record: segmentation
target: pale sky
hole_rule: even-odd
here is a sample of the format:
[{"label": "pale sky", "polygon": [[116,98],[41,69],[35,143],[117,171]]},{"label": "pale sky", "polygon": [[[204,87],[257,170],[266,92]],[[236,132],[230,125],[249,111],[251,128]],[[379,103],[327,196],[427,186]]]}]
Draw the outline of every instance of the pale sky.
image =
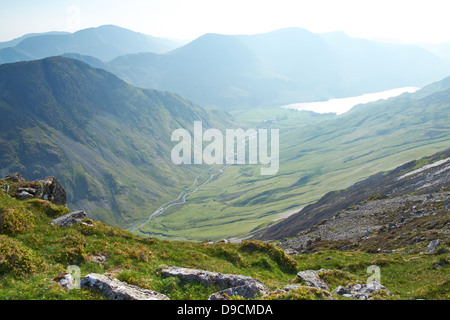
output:
[{"label": "pale sky", "polygon": [[39,0],[0,0],[0,41],[6,41],[29,33],[53,31],[68,31],[72,32],[89,27],[95,27],[106,24],[112,24],[146,34],[187,40],[194,39],[206,33],[237,34],[251,34],[267,32],[287,27],[300,27],[316,33],[332,31],[343,31],[351,36],[370,39],[377,38],[397,39],[405,43],[427,43],[450,42],[450,0],[283,0]]}]

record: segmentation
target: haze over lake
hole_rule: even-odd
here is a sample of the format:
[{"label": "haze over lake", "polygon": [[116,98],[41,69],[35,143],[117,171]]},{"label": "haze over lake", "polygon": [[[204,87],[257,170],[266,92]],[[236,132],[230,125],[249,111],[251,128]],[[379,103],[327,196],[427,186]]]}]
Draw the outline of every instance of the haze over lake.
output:
[{"label": "haze over lake", "polygon": [[291,109],[311,111],[318,113],[335,113],[338,115],[342,114],[348,111],[358,104],[368,103],[384,99],[387,99],[398,96],[404,93],[412,93],[416,91],[421,88],[415,87],[403,87],[401,88],[394,89],[373,93],[365,94],[358,96],[350,97],[346,98],[332,99],[326,101],[316,102],[297,103],[288,105],[282,106],[282,108]]}]

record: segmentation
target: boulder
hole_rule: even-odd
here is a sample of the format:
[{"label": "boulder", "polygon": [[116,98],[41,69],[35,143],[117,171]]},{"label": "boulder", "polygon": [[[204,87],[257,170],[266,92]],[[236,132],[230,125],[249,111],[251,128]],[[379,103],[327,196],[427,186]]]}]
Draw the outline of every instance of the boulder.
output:
[{"label": "boulder", "polygon": [[302,280],[309,286],[320,289],[327,290],[328,290],[328,284],[319,277],[318,272],[320,271],[314,270],[304,270],[306,271],[302,271],[297,274],[297,277]]},{"label": "boulder", "polygon": [[211,295],[208,300],[228,300],[233,296],[237,296],[241,297],[245,299],[252,299],[257,297],[261,292],[259,287],[257,287],[255,283],[250,283],[248,284],[236,287],[226,289]]},{"label": "boulder", "polygon": [[62,216],[57,218],[52,221],[51,220],[51,225],[54,225],[62,227],[68,227],[73,226],[77,224],[80,224],[88,226],[93,226],[93,223],[87,218],[87,214],[83,211],[75,211]]},{"label": "boulder", "polygon": [[426,253],[434,253],[437,249],[437,248],[440,244],[442,241],[438,239],[439,240],[433,240],[429,243],[425,252]]},{"label": "boulder", "polygon": [[82,288],[98,290],[110,300],[169,300],[168,297],[160,293],[150,290],[140,288],[136,286],[130,285],[111,276],[109,276],[92,273],[82,278],[80,284]]},{"label": "boulder", "polygon": [[239,275],[225,274],[201,270],[175,267],[170,267],[162,270],[162,275],[169,277],[177,277],[185,281],[192,282],[200,282],[200,283],[213,285],[217,287],[227,289],[211,296],[210,299],[218,299],[225,294],[230,295],[239,295],[243,294],[247,296],[255,297],[259,294],[266,294],[269,292],[268,288],[257,279],[246,276]]}]

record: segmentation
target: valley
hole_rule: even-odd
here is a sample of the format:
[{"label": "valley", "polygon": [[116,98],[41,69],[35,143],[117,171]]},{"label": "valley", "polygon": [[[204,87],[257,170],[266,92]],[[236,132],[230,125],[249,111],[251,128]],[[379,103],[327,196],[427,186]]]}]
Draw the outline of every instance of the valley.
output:
[{"label": "valley", "polygon": [[[306,112],[293,111],[289,113],[275,109],[262,109],[260,114],[273,116],[277,114],[280,120],[271,125],[280,129],[280,171],[276,176],[264,177],[258,176],[258,168],[253,166],[237,165],[227,168],[225,172],[188,197],[187,202],[173,207],[168,210],[155,221],[150,221],[141,231],[156,233],[170,239],[180,236],[185,239],[196,240],[215,240],[232,237],[244,237],[248,233],[272,224],[282,212],[313,203],[328,192],[346,187],[377,172],[393,169],[399,164],[419,158],[424,154],[430,154],[448,147],[449,135],[448,103],[444,99],[440,106],[434,105],[430,113],[423,113],[429,101],[448,93],[447,79],[440,83],[444,86],[430,94],[431,87],[425,87],[422,91],[397,97],[392,99],[359,106],[353,110],[340,116],[316,115]],[[258,125],[250,119],[249,124]],[[430,129],[434,138],[429,137]],[[302,124],[302,119],[309,119]]]},{"label": "valley", "polygon": [[[32,35],[3,44],[1,52],[27,53],[30,57],[8,56],[13,59],[2,61],[31,60],[52,55],[64,56],[0,65],[2,121],[0,171],[3,175],[16,171],[31,179],[45,175],[59,176],[68,191],[69,206],[89,211],[94,218],[145,236],[197,241],[244,237],[251,232],[270,226],[290,212],[315,202],[328,192],[346,187],[377,172],[393,169],[400,164],[445,149],[449,142],[448,112],[449,78],[442,78],[450,72],[445,62],[437,55],[417,46],[388,44],[354,38],[342,33],[313,33],[300,28],[288,28],[255,35],[235,35],[207,34],[187,43],[168,41],[110,25],[69,33],[55,33]],[[169,157],[174,144],[169,137],[175,129],[184,128],[192,132],[194,121],[203,121],[205,128],[228,129],[235,128],[276,129],[280,132],[279,169],[275,175],[262,176],[259,171],[265,165],[175,165]],[[334,109],[293,110],[279,107],[308,101],[314,104],[331,103]],[[38,50],[43,43],[49,44],[46,50]],[[342,109],[341,101],[353,102]]]}]

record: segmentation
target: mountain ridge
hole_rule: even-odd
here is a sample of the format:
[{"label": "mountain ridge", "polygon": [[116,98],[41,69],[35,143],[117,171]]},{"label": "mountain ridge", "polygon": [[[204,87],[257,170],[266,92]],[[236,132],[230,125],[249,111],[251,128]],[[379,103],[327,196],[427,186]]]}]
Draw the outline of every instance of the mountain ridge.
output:
[{"label": "mountain ridge", "polygon": [[9,63],[21,61],[35,60],[69,53],[75,53],[85,55],[89,55],[104,61],[108,61],[118,56],[131,53],[146,52],[154,52],[161,53],[173,50],[181,44],[177,41],[155,37],[136,32],[112,25],[103,25],[99,27],[83,29],[72,33],[49,33],[30,35],[26,35],[22,37],[2,44],[5,46],[10,46],[0,49],[0,63]]},{"label": "mountain ridge", "polygon": [[28,179],[34,179],[40,176],[60,176],[68,191],[69,203],[91,211],[94,216],[115,225],[127,224],[149,210],[156,210],[159,202],[176,194],[180,188],[190,183],[190,175],[195,175],[201,168],[190,166],[182,168],[171,163],[170,154],[173,143],[170,139],[172,131],[179,128],[190,128],[194,121],[203,121],[204,127],[223,128],[232,118],[224,113],[211,113],[172,93],[136,88],[103,69],[95,69],[80,61],[62,57],[55,57],[34,61],[0,65],[0,109],[3,115],[0,120],[2,131],[0,135],[0,171],[5,174],[9,171],[18,172]]},{"label": "mountain ridge", "polygon": [[315,33],[299,28],[288,28],[251,35],[240,35],[206,34],[184,45],[130,31],[116,26],[107,25],[82,30],[69,34],[46,34],[28,37],[13,47],[0,49],[0,63],[32,60],[58,55],[70,56],[113,73],[136,86],[174,92],[200,105],[210,108],[233,109],[278,106],[301,102],[322,101],[334,98],[341,98],[402,87],[421,86],[444,77],[450,73],[450,66],[437,55],[419,46],[384,43],[351,37],[341,32]]},{"label": "mountain ridge", "polygon": [[421,86],[433,81],[437,81],[450,73],[450,68],[441,59],[424,49],[411,45],[385,44],[363,39],[359,39],[340,34],[316,34],[300,28],[288,28],[267,33],[252,35],[232,35],[206,34],[175,50],[161,55],[126,55],[109,62],[106,67],[112,72],[132,83],[141,87],[151,87],[176,92],[203,106],[213,108],[242,108],[281,105],[292,103],[316,101],[352,96],[406,86]]}]

